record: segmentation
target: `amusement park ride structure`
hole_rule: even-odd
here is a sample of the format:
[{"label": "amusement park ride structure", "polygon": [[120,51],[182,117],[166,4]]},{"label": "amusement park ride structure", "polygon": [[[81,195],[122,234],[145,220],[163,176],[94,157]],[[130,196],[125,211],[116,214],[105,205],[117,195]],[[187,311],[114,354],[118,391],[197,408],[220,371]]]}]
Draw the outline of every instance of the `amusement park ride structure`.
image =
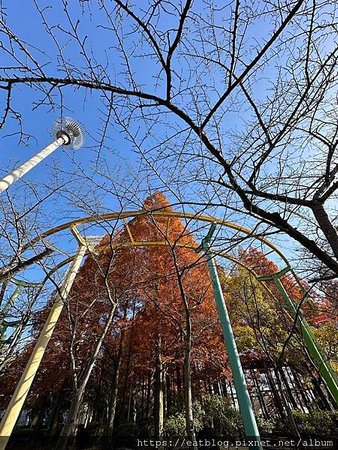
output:
[{"label": "amusement park ride structure", "polygon": [[[53,332],[82,261],[86,254],[103,251],[102,245],[94,245],[90,240],[81,236],[78,227],[95,226],[112,222],[116,223],[123,221],[129,237],[129,241],[110,243],[110,249],[118,247],[147,247],[168,245],[167,241],[136,241],[126,220],[142,216],[147,216],[154,221],[161,218],[178,218],[187,222],[201,224],[200,228],[211,227],[199,247],[176,241],[175,246],[193,249],[197,252],[203,252],[207,261],[212,282],[216,303],[231,367],[235,387],[246,436],[257,441],[256,447],[260,447],[260,437],[246,382],[242,368],[226,305],[218,276],[215,257],[221,257],[241,266],[255,277],[270,296],[274,297],[267,283],[273,281],[278,289],[284,302],[284,307],[294,322],[308,352],[333,400],[338,404],[338,383],[336,375],[323,356],[306,320],[300,310],[299,305],[290,298],[280,279],[286,274],[293,277],[304,293],[305,298],[307,294],[300,281],[282,252],[262,235],[234,223],[213,217],[189,213],[169,211],[142,211],[125,211],[82,218],[61,225],[45,232],[26,244],[25,250],[28,251],[38,244],[48,245],[48,240],[70,230],[77,243],[77,251],[71,256],[57,264],[49,274],[50,276],[62,267],[70,263],[68,270],[60,287],[57,296],[36,343],[33,351],[0,424],[0,450],[5,448],[16,423]],[[234,250],[244,242],[257,242],[268,251],[264,255],[275,255],[283,266],[281,270],[268,276],[258,276],[252,268],[248,267],[236,257]],[[216,228],[218,232],[225,229],[234,234],[228,239],[230,244],[226,251],[215,249],[217,238],[210,243]]]}]

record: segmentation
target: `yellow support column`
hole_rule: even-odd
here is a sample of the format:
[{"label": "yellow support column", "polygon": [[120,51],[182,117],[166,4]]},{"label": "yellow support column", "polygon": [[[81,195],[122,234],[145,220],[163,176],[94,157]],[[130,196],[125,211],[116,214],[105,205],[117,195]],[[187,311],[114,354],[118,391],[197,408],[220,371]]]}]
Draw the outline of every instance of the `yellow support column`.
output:
[{"label": "yellow support column", "polygon": [[87,249],[86,243],[80,236],[75,228],[72,230],[79,243],[79,247],[75,257],[66,274],[56,301],[53,306],[36,343],[33,351],[13,395],[0,425],[0,450],[4,450],[11,435],[37,372],[41,363],[44,354],[57,323],[63,308],[64,302],[67,298]]}]

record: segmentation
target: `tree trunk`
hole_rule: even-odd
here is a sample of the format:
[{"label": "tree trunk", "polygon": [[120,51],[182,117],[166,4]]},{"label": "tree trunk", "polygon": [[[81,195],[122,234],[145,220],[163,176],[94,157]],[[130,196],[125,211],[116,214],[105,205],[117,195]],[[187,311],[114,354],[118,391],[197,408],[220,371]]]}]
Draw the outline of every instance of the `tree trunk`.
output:
[{"label": "tree trunk", "polygon": [[52,411],[50,420],[49,425],[49,436],[51,437],[55,436],[57,429],[58,424],[61,405],[63,398],[63,394],[61,390],[57,395],[57,397]]},{"label": "tree trunk", "polygon": [[121,355],[118,355],[118,359],[115,368],[111,393],[109,410],[108,431],[108,435],[110,438],[113,434],[114,424],[116,412],[116,408],[118,395],[120,369],[121,363]]},{"label": "tree trunk", "polygon": [[152,372],[149,370],[148,374],[147,387],[146,405],[146,409],[145,414],[147,419],[149,417],[150,401],[151,392],[151,388]]},{"label": "tree trunk", "polygon": [[267,378],[269,382],[270,389],[273,395],[275,405],[278,411],[279,415],[281,419],[286,419],[286,412],[285,412],[281,398],[282,393],[276,388],[276,384],[270,372],[270,368],[267,368],[266,373]]},{"label": "tree trunk", "polygon": [[280,396],[281,401],[286,413],[286,416],[289,423],[290,427],[294,432],[296,437],[299,439],[301,438],[297,425],[295,422],[293,414],[288,401],[285,396],[283,390],[283,388],[280,376],[280,370],[277,366],[276,368],[275,366],[274,371],[276,377],[278,389],[281,395]]},{"label": "tree trunk", "polygon": [[296,401],[296,395],[295,391],[294,394],[290,388],[287,378],[284,372],[283,367],[282,367],[278,369],[277,369],[284,385],[288,394],[289,400],[292,405],[292,406],[294,409],[298,409],[298,405]]},{"label": "tree trunk", "polygon": [[7,280],[6,280],[1,284],[0,293],[0,307],[2,304],[2,302],[4,298],[9,281]]},{"label": "tree trunk", "polygon": [[[108,413],[108,435],[110,438],[113,434],[116,411],[117,401],[119,389],[119,382],[120,376],[121,360],[124,342],[125,334],[123,330],[121,330],[121,334],[118,351],[116,357],[114,370],[112,387],[110,399],[110,403]],[[125,320],[127,317],[127,313],[129,306],[129,301],[127,301],[123,317]],[[132,319],[134,322],[135,314],[135,302],[133,306],[133,312]],[[130,346],[129,348],[129,354],[130,352]]]},{"label": "tree trunk", "polygon": [[312,400],[311,397],[305,394],[305,387],[303,383],[302,382],[299,386],[295,381],[295,377],[294,373],[291,368],[285,368],[285,369],[289,376],[289,379],[293,388],[294,395],[296,395],[299,403],[300,404],[303,411],[304,412],[306,412],[305,406],[307,408],[308,404],[309,406]]},{"label": "tree trunk", "polygon": [[80,387],[76,390],[75,394],[72,399],[66,422],[63,427],[59,440],[57,444],[57,450],[63,450],[67,448],[68,441],[70,440],[71,447],[74,443],[74,439],[75,439],[79,424],[79,414],[85,392],[85,385],[83,382]]},{"label": "tree trunk", "polygon": [[154,403],[154,416],[155,436],[157,440],[161,440],[163,435],[164,417],[164,379],[162,357],[161,353],[162,349],[161,336],[158,336],[157,345],[157,355],[156,362],[155,379],[155,383],[154,396],[155,394]]},{"label": "tree trunk", "polygon": [[133,391],[133,387],[132,385],[129,391],[128,407],[127,412],[127,422],[131,421],[130,420],[132,408]]},{"label": "tree trunk", "polygon": [[192,393],[191,372],[191,354],[192,340],[191,335],[192,331],[191,318],[191,311],[187,296],[186,295],[183,283],[182,274],[179,269],[176,252],[174,250],[172,253],[177,279],[182,301],[184,306],[185,316],[184,345],[185,345],[184,358],[184,392],[185,408],[186,430],[187,436],[193,443],[193,445],[196,449],[197,445],[196,437],[194,425]]},{"label": "tree trunk", "polygon": [[167,373],[166,376],[166,380],[165,384],[166,390],[166,403],[165,401],[166,409],[166,416],[169,416],[171,411],[172,405],[172,398],[171,381],[170,377]]},{"label": "tree trunk", "polygon": [[256,390],[261,407],[263,413],[263,417],[266,419],[269,418],[269,414],[267,410],[264,398],[261,391],[260,384],[259,380],[257,379],[256,370],[254,367],[251,371],[252,376]]},{"label": "tree trunk", "polygon": [[336,258],[338,259],[338,236],[337,232],[324,208],[323,204],[318,202],[314,202],[312,209],[314,215],[321,230],[325,236]]},{"label": "tree trunk", "polygon": [[[128,386],[132,356],[132,350],[134,339],[134,321],[136,309],[136,305],[134,302],[133,307],[133,311],[131,323],[131,328],[130,332],[129,345],[128,351],[126,359],[126,369],[125,382],[123,387],[122,402],[122,408],[126,405],[127,405],[127,395]],[[121,411],[121,416],[125,414],[123,408]],[[128,419],[129,411],[129,407],[127,410],[127,421]],[[132,389],[132,387],[129,388]]]},{"label": "tree trunk", "polygon": [[95,364],[98,355],[107,333],[112,321],[116,308],[116,304],[112,306],[110,313],[100,337],[97,342],[92,355],[89,360],[88,365],[82,376],[82,380],[80,380],[73,396],[69,412],[58,442],[57,445],[57,450],[64,450],[66,449],[69,438],[75,438],[79,423],[79,415],[86,387]]},{"label": "tree trunk", "polygon": [[185,408],[186,428],[186,432],[189,439],[195,444],[196,442],[196,436],[194,426],[193,407],[192,394],[191,371],[191,326],[190,315],[187,315],[186,320],[185,350],[184,365],[184,388]]}]

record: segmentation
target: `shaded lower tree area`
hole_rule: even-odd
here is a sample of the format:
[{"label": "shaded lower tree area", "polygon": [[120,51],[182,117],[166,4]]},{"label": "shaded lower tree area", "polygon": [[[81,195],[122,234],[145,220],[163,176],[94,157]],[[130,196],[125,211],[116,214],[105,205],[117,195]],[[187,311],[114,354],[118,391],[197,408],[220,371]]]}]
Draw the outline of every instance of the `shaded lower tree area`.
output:
[{"label": "shaded lower tree area", "polygon": [[[9,448],[86,448],[135,448],[137,440],[164,439],[172,442],[187,437],[197,444],[200,438],[237,439],[244,437],[242,423],[205,258],[193,250],[197,245],[192,235],[178,218],[154,217],[149,214],[136,217],[122,228],[106,235],[86,259],[78,274],[19,421]],[[331,436],[335,431],[335,406],[305,348],[301,338],[293,329],[293,322],[283,307],[282,300],[271,285],[271,296],[243,266],[230,271],[219,265],[219,272],[251,398],[262,436]],[[336,319],[330,308],[331,299],[312,297],[303,309],[333,366],[337,363]],[[17,352],[16,358],[1,375],[0,408],[4,410],[34,346],[33,340]],[[278,268],[257,250],[248,250],[238,255],[243,264],[263,274],[275,272]],[[145,201],[145,209],[172,210],[163,195],[156,194]],[[302,290],[286,276],[282,279],[284,286],[295,301],[302,301]],[[34,336],[38,335],[54,298],[34,319]],[[139,246],[130,245],[130,236],[135,242],[159,242],[159,245]]]}]

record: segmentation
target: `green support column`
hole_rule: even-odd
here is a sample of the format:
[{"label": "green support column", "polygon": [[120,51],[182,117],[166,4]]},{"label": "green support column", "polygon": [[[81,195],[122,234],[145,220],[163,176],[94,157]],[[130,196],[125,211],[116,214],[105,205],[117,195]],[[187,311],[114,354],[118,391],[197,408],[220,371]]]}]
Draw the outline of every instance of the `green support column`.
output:
[{"label": "green support column", "polygon": [[212,235],[215,229],[215,224],[213,224],[207,236],[203,240],[201,246],[197,251],[204,250],[208,260],[208,266],[212,282],[215,299],[224,337],[227,351],[232,372],[233,378],[240,410],[243,421],[246,437],[248,441],[253,441],[254,448],[262,449],[259,432],[244,374],[241,364],[226,304],[224,298],[214,258],[210,257],[209,243]]},{"label": "green support column", "polygon": [[17,325],[21,321],[15,321],[9,325],[6,321],[6,317],[8,313],[13,306],[25,287],[42,287],[41,283],[36,283],[32,282],[32,283],[13,278],[9,281],[16,285],[16,288],[14,292],[3,309],[0,313],[0,340],[5,334],[8,327]]},{"label": "green support column", "polygon": [[17,299],[21,293],[23,289],[23,286],[19,285],[18,284],[14,292],[3,309],[0,313],[0,341],[2,337],[5,339],[6,329],[7,331],[8,326],[6,323],[6,316],[10,309],[14,304]]},{"label": "green support column", "polygon": [[[325,359],[308,324],[305,318],[299,310],[297,324],[309,353],[317,367],[319,372],[331,395],[338,405],[338,382],[337,377],[330,365]],[[297,308],[295,304],[286,291],[280,279],[280,277],[286,272],[283,271],[270,277],[274,282],[282,296],[286,307],[294,319],[296,318]],[[267,277],[260,277],[261,280],[269,278]]]}]

